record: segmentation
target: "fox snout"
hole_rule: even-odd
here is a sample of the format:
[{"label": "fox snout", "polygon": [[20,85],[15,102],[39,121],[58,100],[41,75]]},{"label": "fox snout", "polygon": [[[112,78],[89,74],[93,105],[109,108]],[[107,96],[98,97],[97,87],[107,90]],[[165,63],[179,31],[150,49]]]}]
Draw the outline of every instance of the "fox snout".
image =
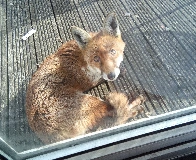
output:
[{"label": "fox snout", "polygon": [[114,70],[114,71],[107,73],[109,74],[103,73],[103,78],[108,81],[112,81],[116,80],[120,73],[120,70],[117,66]]},{"label": "fox snout", "polygon": [[103,79],[107,80],[108,81],[112,81],[116,80],[119,75],[121,70],[120,71],[121,64],[123,60],[123,55],[120,55],[117,57],[105,60],[105,63],[101,64],[103,65],[102,68],[102,73]]},{"label": "fox snout", "polygon": [[114,72],[111,72],[107,75],[108,79],[112,80],[115,79],[116,75]]}]

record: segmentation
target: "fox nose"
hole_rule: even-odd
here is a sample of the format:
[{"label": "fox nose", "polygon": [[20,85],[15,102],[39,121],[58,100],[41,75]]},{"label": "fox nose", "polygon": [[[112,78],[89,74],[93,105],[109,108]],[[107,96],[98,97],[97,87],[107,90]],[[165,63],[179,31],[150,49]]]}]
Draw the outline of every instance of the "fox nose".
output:
[{"label": "fox nose", "polygon": [[116,76],[114,72],[111,72],[107,75],[108,79],[112,80],[115,79]]}]

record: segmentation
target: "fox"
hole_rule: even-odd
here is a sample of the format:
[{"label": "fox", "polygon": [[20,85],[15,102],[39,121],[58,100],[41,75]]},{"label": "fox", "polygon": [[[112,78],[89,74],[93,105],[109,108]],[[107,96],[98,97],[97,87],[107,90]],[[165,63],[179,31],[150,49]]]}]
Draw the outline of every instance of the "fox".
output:
[{"label": "fox", "polygon": [[144,96],[140,95],[134,100],[131,103],[128,98],[124,93],[116,92],[112,92],[106,95],[104,99],[85,93],[88,90],[98,84],[101,79],[108,81],[112,81],[116,80],[120,73],[120,66],[123,60],[124,54],[125,42],[122,40],[116,13],[110,13],[105,19],[103,23],[103,28],[98,32],[88,32],[78,27],[74,26],[71,27],[71,32],[73,36],[73,40],[68,41],[61,45],[57,51],[45,58],[33,75],[28,85],[26,95],[26,113],[28,122],[31,129],[44,144],[53,143],[89,133],[97,130],[104,129],[126,123],[130,118],[134,118],[142,109],[141,107],[145,100]]}]

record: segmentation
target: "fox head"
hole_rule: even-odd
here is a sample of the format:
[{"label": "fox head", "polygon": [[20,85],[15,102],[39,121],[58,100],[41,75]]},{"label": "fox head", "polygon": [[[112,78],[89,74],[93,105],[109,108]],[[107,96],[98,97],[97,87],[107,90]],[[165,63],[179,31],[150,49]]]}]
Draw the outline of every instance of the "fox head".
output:
[{"label": "fox head", "polygon": [[90,74],[96,74],[96,77],[103,78],[108,81],[112,81],[116,79],[120,73],[120,68],[119,70],[120,65],[123,60],[123,53],[125,45],[125,44],[121,38],[121,34],[116,16],[113,12],[105,18],[104,23],[102,30],[98,33],[88,33],[82,29],[79,28],[74,26],[72,28],[72,34],[82,52],[84,59],[87,63],[87,66],[92,73]]}]

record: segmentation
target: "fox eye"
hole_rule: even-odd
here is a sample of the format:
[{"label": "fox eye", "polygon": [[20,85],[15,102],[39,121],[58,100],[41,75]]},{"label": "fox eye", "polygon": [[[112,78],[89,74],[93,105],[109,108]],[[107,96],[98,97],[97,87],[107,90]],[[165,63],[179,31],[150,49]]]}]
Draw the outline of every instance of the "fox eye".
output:
[{"label": "fox eye", "polygon": [[112,49],[111,48],[110,52],[113,56],[114,55],[116,54],[116,50]]},{"label": "fox eye", "polygon": [[94,56],[94,60],[95,62],[99,62],[100,61],[100,57],[98,56]]}]

